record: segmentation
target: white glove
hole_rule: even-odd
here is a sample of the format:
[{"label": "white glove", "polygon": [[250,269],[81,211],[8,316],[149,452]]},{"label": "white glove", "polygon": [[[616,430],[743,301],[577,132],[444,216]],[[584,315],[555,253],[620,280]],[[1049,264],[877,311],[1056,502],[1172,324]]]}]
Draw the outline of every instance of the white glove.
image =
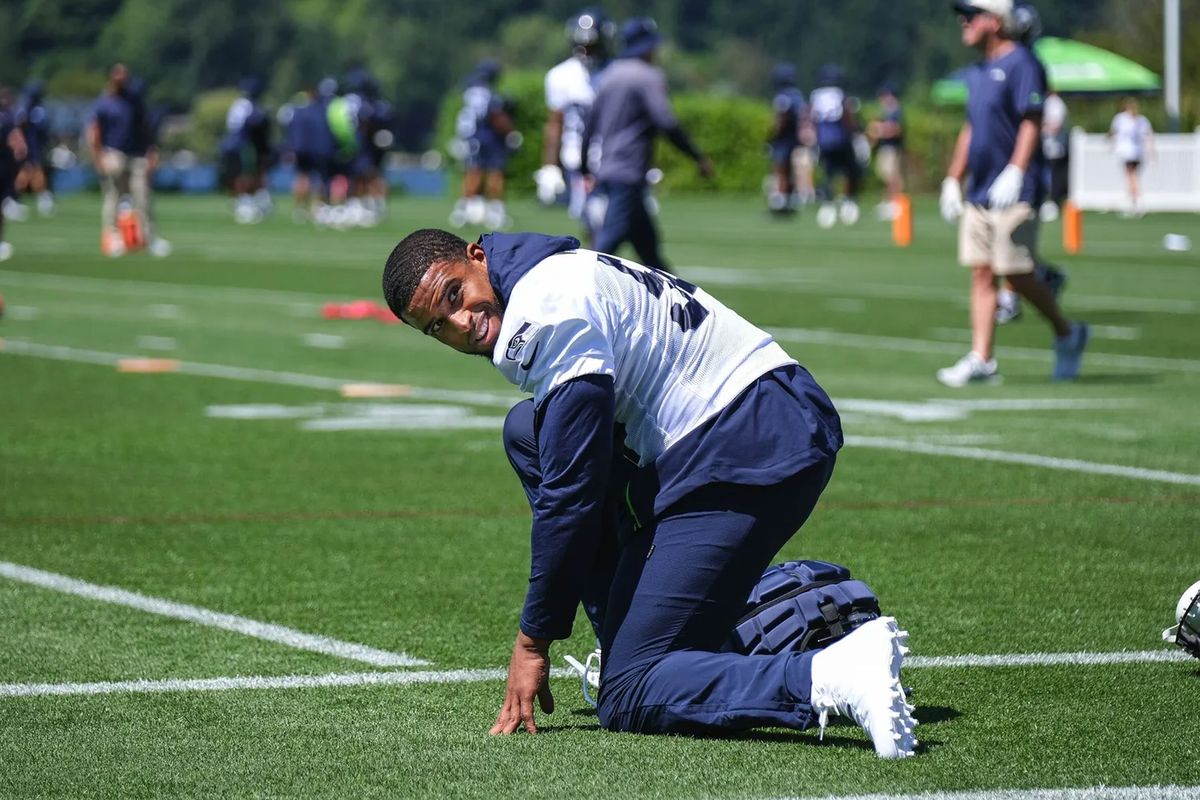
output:
[{"label": "white glove", "polygon": [[537,185],[536,194],[539,201],[545,205],[552,205],[560,194],[566,190],[566,185],[562,169],[558,165],[546,164],[539,168],[534,174],[534,179]]},{"label": "white glove", "polygon": [[1003,210],[1011,207],[1017,203],[1020,197],[1024,179],[1025,171],[1009,163],[994,181],[988,192],[988,200],[991,208],[997,210]]},{"label": "white glove", "polygon": [[951,177],[946,177],[942,183],[940,199],[940,207],[941,215],[947,223],[954,223],[958,221],[964,212],[964,199],[960,181]]}]

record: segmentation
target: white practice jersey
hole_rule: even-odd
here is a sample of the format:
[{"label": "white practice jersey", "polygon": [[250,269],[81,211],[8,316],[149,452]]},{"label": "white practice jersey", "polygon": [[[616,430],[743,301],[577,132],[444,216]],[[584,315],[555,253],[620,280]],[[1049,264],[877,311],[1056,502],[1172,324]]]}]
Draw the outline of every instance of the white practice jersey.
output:
[{"label": "white practice jersey", "polygon": [[626,445],[638,455],[641,466],[650,463],[686,435],[722,410],[759,377],[778,367],[796,363],[766,332],[757,328],[699,288],[672,275],[625,260],[583,249],[553,255],[542,261],[517,282],[507,303],[493,361],[505,378],[541,402],[554,389],[572,379],[591,374],[612,376],[615,384],[615,416],[626,428]]},{"label": "white practice jersey", "polygon": [[245,97],[240,97],[232,103],[227,113],[226,122],[226,130],[231,133],[237,133],[241,131],[245,122],[254,111],[254,105],[252,101]]},{"label": "white practice jersey", "polygon": [[584,126],[595,97],[591,73],[579,58],[571,57],[557,65],[548,72],[545,79],[546,106],[552,111],[563,112],[563,128],[560,149],[560,161],[564,169],[575,171],[580,169],[582,163],[581,152]]},{"label": "white practice jersey", "polygon": [[1128,162],[1142,161],[1145,156],[1146,143],[1153,131],[1151,124],[1145,116],[1132,114],[1126,111],[1122,111],[1115,116],[1112,122],[1110,130],[1115,139],[1115,150],[1119,159]]},{"label": "white practice jersey", "polygon": [[846,96],[842,89],[830,86],[818,88],[812,92],[810,99],[811,114],[814,122],[818,124],[825,123],[840,123],[844,113]]}]

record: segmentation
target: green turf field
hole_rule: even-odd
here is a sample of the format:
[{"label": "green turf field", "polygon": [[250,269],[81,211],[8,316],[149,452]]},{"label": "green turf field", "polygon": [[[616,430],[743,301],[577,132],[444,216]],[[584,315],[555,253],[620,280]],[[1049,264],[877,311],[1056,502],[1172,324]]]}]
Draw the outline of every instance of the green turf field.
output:
[{"label": "green turf field", "polygon": [[[173,257],[100,258],[96,199],[69,197],[57,218],[9,225],[17,257],[0,266],[0,287],[8,306],[0,336],[0,797],[282,796],[767,798],[968,789],[1185,786],[1200,797],[1200,662],[1179,658],[1159,640],[1180,592],[1200,576],[1200,254],[1165,252],[1165,233],[1200,234],[1197,216],[1088,217],[1086,254],[1064,257],[1057,224],[1046,229],[1046,256],[1070,270],[1065,307],[1095,326],[1082,381],[1051,383],[1048,329],[1031,312],[998,332],[1002,385],[949,391],[932,376],[966,351],[966,273],[953,263],[954,232],[921,203],[913,248],[893,249],[886,226],[866,218],[857,228],[820,232],[809,216],[783,223],[766,219],[760,199],[664,199],[665,252],[682,273],[775,334],[839,403],[849,441],[821,507],[781,555],[847,562],[912,633],[914,694],[923,752],[904,763],[880,762],[857,727],[836,726],[821,744],[813,732],[766,731],[730,739],[655,738],[602,733],[572,678],[556,678],[557,713],[543,720],[544,735],[490,738],[528,570],[528,509],[499,443],[499,421],[518,396],[484,360],[459,357],[397,325],[321,319],[324,301],[379,298],[380,267],[394,241],[413,228],[443,223],[448,201],[399,200],[380,229],[342,233],[293,226],[285,210],[259,227],[234,226],[222,200],[163,198],[159,211]],[[510,210],[521,229],[573,232],[564,214],[515,201]],[[349,381],[410,385],[409,397],[346,401],[337,389]],[[176,374],[120,374],[114,363],[127,355],[179,360]],[[591,650],[582,614],[573,640],[554,646],[554,659]],[[249,620],[288,628],[274,638],[247,635]],[[131,607],[130,594],[97,598],[101,586],[139,593],[150,608]],[[1166,797],[1165,790],[1130,788],[1130,797]]]}]

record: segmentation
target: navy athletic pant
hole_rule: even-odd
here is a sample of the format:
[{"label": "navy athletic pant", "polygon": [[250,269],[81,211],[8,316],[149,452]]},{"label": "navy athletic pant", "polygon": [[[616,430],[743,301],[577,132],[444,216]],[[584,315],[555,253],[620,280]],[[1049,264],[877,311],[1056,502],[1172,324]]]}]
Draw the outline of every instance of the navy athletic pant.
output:
[{"label": "navy athletic pant", "polygon": [[[582,599],[590,617],[599,606],[603,662],[599,714],[602,725],[611,730],[651,733],[694,733],[738,731],[765,725],[803,729],[815,722],[810,702],[812,652],[753,657],[719,652],[744,608],[748,595],[781,548],[809,517],[833,470],[832,457],[770,487],[716,484],[693,492],[628,537],[607,537]],[[532,401],[523,401],[508,414],[503,439],[510,460],[529,496],[534,497],[540,483]],[[607,601],[596,600],[607,585]]]},{"label": "navy athletic pant", "polygon": [[626,240],[632,245],[641,263],[652,268],[666,269],[667,265],[660,254],[658,232],[646,203],[646,185],[642,183],[631,184],[610,182],[601,182],[597,188],[596,194],[607,198],[607,205],[603,220],[595,237],[594,250],[614,255]]}]

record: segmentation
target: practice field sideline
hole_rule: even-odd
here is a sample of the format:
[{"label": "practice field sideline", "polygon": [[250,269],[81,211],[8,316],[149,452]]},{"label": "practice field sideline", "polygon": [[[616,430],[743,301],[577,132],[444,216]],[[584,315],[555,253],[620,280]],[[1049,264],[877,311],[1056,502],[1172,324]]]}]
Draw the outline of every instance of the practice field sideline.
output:
[{"label": "practice field sideline", "polygon": [[[522,791],[567,796],[987,800],[1195,798],[1200,665],[1160,641],[1179,592],[1199,577],[1194,543],[1200,517],[1200,420],[1191,412],[1200,386],[1200,256],[1163,250],[1163,236],[1195,226],[1194,217],[1164,216],[1131,221],[1089,214],[1086,253],[1063,257],[1056,225],[1046,229],[1047,256],[1070,272],[1065,304],[1098,330],[1078,384],[1051,383],[1048,332],[1031,311],[998,333],[1003,385],[951,392],[932,377],[965,350],[966,276],[953,262],[953,232],[919,204],[915,246],[897,251],[884,224],[821,232],[807,216],[784,224],[766,218],[759,200],[664,198],[665,251],[683,274],[768,329],[829,389],[843,415],[849,443],[815,517],[780,555],[847,562],[912,633],[911,683],[924,751],[906,763],[880,763],[856,726],[835,725],[820,744],[814,734],[770,730],[722,740],[601,734],[570,673],[555,669],[556,710],[537,737],[489,738],[528,569],[528,512],[499,442],[499,422],[518,396],[482,359],[451,360],[402,325],[321,318],[323,303],[377,298],[382,258],[408,229],[441,223],[448,208],[431,200],[399,200],[382,228],[343,234],[295,227],[282,214],[258,226],[233,226],[218,199],[164,198],[160,214],[174,257],[103,260],[96,251],[97,202],[70,197],[58,219],[10,225],[17,256],[0,273],[8,313],[0,322],[0,492],[0,796],[510,796]],[[513,203],[518,228],[572,233],[561,212]],[[591,649],[583,616],[553,658]],[[157,367],[148,373],[118,371],[127,358]]]}]

